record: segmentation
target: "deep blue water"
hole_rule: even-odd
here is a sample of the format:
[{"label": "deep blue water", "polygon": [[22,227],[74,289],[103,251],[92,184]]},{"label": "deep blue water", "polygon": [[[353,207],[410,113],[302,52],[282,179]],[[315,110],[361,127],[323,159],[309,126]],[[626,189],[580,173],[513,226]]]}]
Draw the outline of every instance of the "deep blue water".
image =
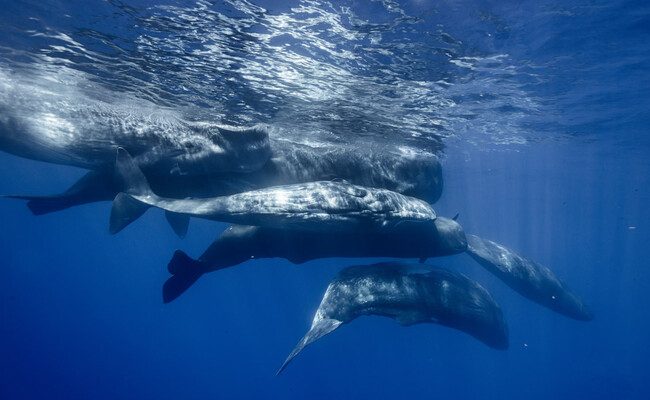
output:
[{"label": "deep blue water", "polygon": [[[323,144],[409,146],[442,152],[445,189],[435,208],[441,216],[458,214],[465,230],[495,240],[552,269],[591,306],[596,318],[590,322],[573,321],[520,297],[465,255],[428,260],[432,264],[463,272],[488,288],[504,311],[511,337],[508,351],[493,350],[465,334],[435,325],[400,326],[390,319],[362,317],[307,348],[280,377],[273,374],[308,327],[327,284],[341,268],[361,260],[320,260],[297,266],[283,260],[256,260],[205,276],[177,301],[162,305],[160,288],[169,275],[165,267],[175,248],[197,257],[226,225],[193,219],[186,239],[177,238],[156,209],[116,236],[108,235],[109,202],[91,204],[35,218],[20,201],[0,201],[2,276],[0,280],[0,399],[407,398],[649,399],[650,273],[647,267],[650,220],[650,8],[644,1],[396,2],[386,1],[330,2],[38,1],[3,1],[0,13],[0,89],[32,80],[70,91],[80,102],[86,94],[134,99],[183,110],[186,115],[237,124],[265,122],[278,134],[299,141]],[[71,185],[83,170],[29,160],[1,153],[0,193],[56,193]]]}]

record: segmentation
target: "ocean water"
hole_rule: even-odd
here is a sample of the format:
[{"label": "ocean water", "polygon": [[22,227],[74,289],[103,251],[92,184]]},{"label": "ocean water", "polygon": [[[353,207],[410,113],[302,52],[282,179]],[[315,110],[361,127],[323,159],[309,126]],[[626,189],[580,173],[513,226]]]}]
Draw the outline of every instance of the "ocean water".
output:
[{"label": "ocean water", "polygon": [[[464,254],[428,260],[429,264],[459,271],[484,285],[501,306],[509,328],[510,348],[505,351],[491,349],[464,333],[428,323],[404,328],[388,318],[361,317],[307,348],[279,377],[274,373],[308,327],[328,283],[343,267],[377,260],[325,259],[297,265],[279,259],[256,260],[206,275],[176,301],[163,305],[160,288],[169,275],[165,268],[175,248],[197,257],[227,225],[193,218],[186,239],[175,237],[159,210],[151,210],[117,236],[108,234],[109,202],[99,202],[36,217],[19,201],[0,198],[0,399],[306,399],[456,398],[461,399],[649,399],[650,273],[647,267],[650,220],[650,8],[644,1],[259,1],[69,1],[1,0],[0,17],[0,110],[10,105],[7,94],[16,86],[66,95],[71,107],[100,99],[127,106],[142,105],[176,110],[189,120],[210,120],[233,125],[268,124],[274,137],[322,147],[413,148],[441,155],[445,185],[441,199],[433,206],[440,215],[458,216],[465,230],[496,241],[552,269],[594,312],[593,322],[574,321],[522,298]],[[0,193],[52,194],[64,190],[85,172],[79,168],[35,161],[0,152]]]}]

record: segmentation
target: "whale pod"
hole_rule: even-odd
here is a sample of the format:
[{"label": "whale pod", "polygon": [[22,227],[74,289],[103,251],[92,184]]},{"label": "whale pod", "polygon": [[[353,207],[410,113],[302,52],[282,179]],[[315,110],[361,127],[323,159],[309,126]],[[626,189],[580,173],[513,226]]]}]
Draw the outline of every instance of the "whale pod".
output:
[{"label": "whale pod", "polygon": [[571,292],[561,280],[549,269],[523,257],[511,250],[501,245],[474,235],[467,235],[467,253],[480,264],[514,290],[523,296],[554,311],[574,319],[586,321],[593,319],[593,315],[581,299]]},{"label": "whale pod", "polygon": [[477,283],[460,274],[442,269],[428,269],[423,271],[423,266],[419,264],[381,263],[346,268],[330,283],[314,316],[310,329],[296,346],[279,369],[278,374],[308,345],[358,317],[366,315],[376,315],[390,317],[405,326],[421,323],[435,323],[462,331],[474,337],[490,347],[502,350],[508,348],[508,330],[500,308],[487,291]]}]

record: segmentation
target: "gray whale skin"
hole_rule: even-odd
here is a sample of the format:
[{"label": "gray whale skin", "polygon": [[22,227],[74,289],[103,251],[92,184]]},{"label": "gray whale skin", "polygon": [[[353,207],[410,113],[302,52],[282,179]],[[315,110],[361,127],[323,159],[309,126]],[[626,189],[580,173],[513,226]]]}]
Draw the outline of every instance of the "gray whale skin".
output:
[{"label": "gray whale skin", "polygon": [[329,230],[341,231],[360,230],[394,231],[414,225],[432,225],[437,215],[428,202],[384,189],[366,188],[343,181],[324,181],[278,186],[230,195],[204,199],[172,199],[159,197],[151,190],[145,177],[134,161],[125,150],[120,148],[116,159],[116,170],[128,189],[116,196],[111,212],[110,231],[116,233],[141,216],[149,207],[153,206],[172,213],[218,221],[238,224],[320,231]]},{"label": "gray whale skin", "polygon": [[460,274],[442,269],[431,269],[425,272],[420,264],[383,263],[379,264],[349,267],[343,270],[339,274],[329,285],[316,312],[310,329],[292,351],[278,371],[278,375],[309,344],[330,333],[342,325],[364,315],[375,315],[388,317],[405,326],[421,323],[435,323],[462,331],[474,337],[490,347],[503,350],[509,347],[508,329],[499,306],[482,286]]},{"label": "gray whale skin", "polygon": [[593,319],[593,314],[577,295],[572,293],[561,280],[557,278],[551,270],[519,255],[513,251],[501,245],[474,235],[467,235],[467,253],[480,264],[514,290],[523,296],[554,311],[576,320],[589,321]]},{"label": "gray whale skin", "polygon": [[[266,161],[250,171],[236,170],[228,171],[224,168],[206,168],[200,159],[195,159],[197,166],[185,166],[185,170],[206,171],[200,174],[182,172],[177,168],[178,173],[172,173],[160,165],[155,166],[139,165],[155,193],[163,197],[180,199],[189,197],[204,198],[229,195],[267,187],[324,180],[343,179],[355,185],[382,188],[435,203],[441,195],[443,184],[441,167],[437,156],[424,152],[404,152],[393,149],[371,149],[364,154],[347,147],[335,146],[322,148],[280,140],[271,140],[271,156],[267,159],[265,154],[260,154],[260,160]],[[27,205],[34,215],[40,215],[87,203],[112,200],[120,191],[126,190],[121,180],[115,178],[113,164],[99,167],[90,171],[64,192],[56,195],[20,195],[6,196],[29,201]],[[264,126],[241,128],[242,132],[251,131],[263,132]]]},{"label": "gray whale skin", "polygon": [[163,286],[163,301],[167,303],[177,298],[204,274],[210,272],[240,264],[251,259],[264,258],[283,258],[295,264],[299,264],[316,259],[340,257],[347,258],[379,257],[424,259],[462,253],[467,247],[464,230],[455,220],[437,216],[433,226],[411,226],[409,232],[403,229],[397,232],[380,233],[371,231],[361,232],[324,232],[264,228],[266,227],[233,225],[226,229],[196,261],[178,249],[167,266],[172,275]]}]

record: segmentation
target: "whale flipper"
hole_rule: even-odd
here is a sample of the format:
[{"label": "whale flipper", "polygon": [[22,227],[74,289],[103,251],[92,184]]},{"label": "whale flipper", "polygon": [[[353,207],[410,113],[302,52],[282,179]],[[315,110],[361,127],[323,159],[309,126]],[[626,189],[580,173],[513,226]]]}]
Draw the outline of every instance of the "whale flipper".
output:
[{"label": "whale flipper", "polygon": [[165,210],[165,216],[169,224],[173,230],[180,238],[184,238],[186,235],[189,227],[190,217],[187,215],[172,212]]},{"label": "whale flipper", "polygon": [[193,259],[181,250],[177,250],[174,254],[168,265],[168,270],[173,276],[166,281],[163,286],[163,302],[168,303],[176,299],[197,281],[204,272],[203,266],[201,262]]},{"label": "whale flipper", "polygon": [[[292,351],[277,372],[276,375],[279,375],[296,356],[308,345],[337,329],[344,322],[330,318],[322,318],[314,321],[310,329]],[[316,318],[319,318],[318,314]]]}]

